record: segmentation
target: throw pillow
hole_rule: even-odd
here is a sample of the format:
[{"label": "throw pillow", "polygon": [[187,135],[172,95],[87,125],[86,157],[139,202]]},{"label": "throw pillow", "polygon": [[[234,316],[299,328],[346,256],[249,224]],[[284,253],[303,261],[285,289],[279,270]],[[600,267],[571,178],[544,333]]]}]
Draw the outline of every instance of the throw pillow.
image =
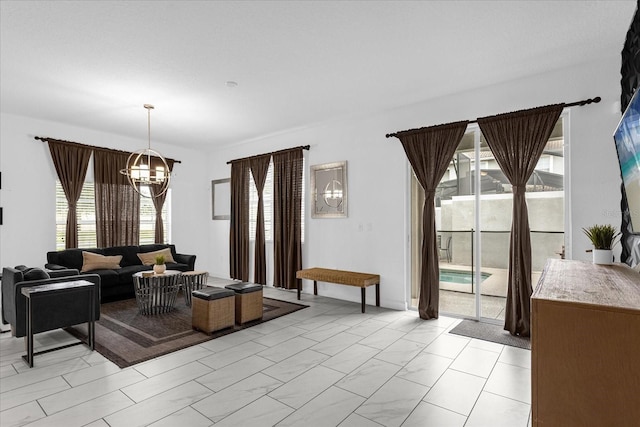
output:
[{"label": "throw pillow", "polygon": [[80,272],[85,272],[93,270],[104,269],[120,269],[120,262],[122,259],[122,255],[112,256],[105,256],[98,254],[90,252],[84,251],[82,252],[83,260],[83,264]]},{"label": "throw pillow", "polygon": [[166,248],[161,250],[151,252],[141,253],[137,254],[143,265],[155,265],[155,257],[159,255],[163,255],[165,259],[165,263],[176,263],[172,256],[170,248]]},{"label": "throw pillow", "polygon": [[38,280],[45,279],[49,279],[50,275],[46,272],[43,270],[39,268],[29,268],[23,271],[23,279],[26,281]]}]

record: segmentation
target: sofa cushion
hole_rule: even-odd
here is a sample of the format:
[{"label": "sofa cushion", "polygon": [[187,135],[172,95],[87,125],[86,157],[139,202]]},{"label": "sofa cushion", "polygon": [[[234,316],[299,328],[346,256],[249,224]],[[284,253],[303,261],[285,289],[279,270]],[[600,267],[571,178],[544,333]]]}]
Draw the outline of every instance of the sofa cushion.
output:
[{"label": "sofa cushion", "polygon": [[120,269],[120,262],[122,259],[122,255],[112,256],[106,256],[89,252],[83,251],[82,255],[83,257],[83,262],[81,272],[85,272],[89,271],[107,269]]},{"label": "sofa cushion", "polygon": [[98,274],[101,279],[101,289],[106,288],[120,284],[120,278],[117,272],[119,270],[109,269],[101,269],[97,270],[91,271],[92,274]]},{"label": "sofa cushion", "polygon": [[134,265],[140,266],[141,264],[140,260],[137,255],[140,250],[139,246],[129,245],[131,246],[120,246],[104,248],[104,255],[113,256],[122,255],[122,260],[119,265],[122,267]]},{"label": "sofa cushion", "polygon": [[126,266],[116,271],[118,278],[119,283],[131,283],[133,274],[142,271],[152,271],[152,266],[136,265],[138,266]]},{"label": "sofa cushion", "polygon": [[165,260],[165,264],[168,263],[176,263],[172,255],[170,248],[163,249],[151,252],[139,253],[137,255],[141,262],[145,265],[151,265],[155,264],[155,257],[160,255],[164,256]]},{"label": "sofa cushion", "polygon": [[45,279],[49,279],[50,275],[46,272],[43,270],[39,268],[29,268],[23,271],[23,280],[25,281],[29,281]]},{"label": "sofa cushion", "polygon": [[68,249],[60,251],[47,252],[47,259],[48,263],[55,264],[69,268],[81,270],[83,263],[83,252],[88,252],[100,254],[103,254],[102,249],[97,248],[81,249],[77,249]]},{"label": "sofa cushion", "polygon": [[167,248],[169,248],[171,252],[173,259],[176,259],[176,254],[175,245],[171,244],[148,244],[144,245],[140,245],[139,250],[140,253],[146,253],[156,251]]}]

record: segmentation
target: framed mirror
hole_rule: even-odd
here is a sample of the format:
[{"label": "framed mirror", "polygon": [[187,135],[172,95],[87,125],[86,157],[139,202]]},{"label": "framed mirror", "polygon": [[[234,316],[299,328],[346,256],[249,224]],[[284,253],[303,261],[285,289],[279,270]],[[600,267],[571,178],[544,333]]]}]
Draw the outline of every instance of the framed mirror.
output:
[{"label": "framed mirror", "polygon": [[230,192],[230,177],[225,179],[213,180],[211,182],[212,210],[212,220],[230,220]]},{"label": "framed mirror", "polygon": [[311,214],[312,218],[334,218],[347,217],[347,202],[348,198],[347,183],[347,161],[337,162],[311,166],[311,195],[312,193]]}]

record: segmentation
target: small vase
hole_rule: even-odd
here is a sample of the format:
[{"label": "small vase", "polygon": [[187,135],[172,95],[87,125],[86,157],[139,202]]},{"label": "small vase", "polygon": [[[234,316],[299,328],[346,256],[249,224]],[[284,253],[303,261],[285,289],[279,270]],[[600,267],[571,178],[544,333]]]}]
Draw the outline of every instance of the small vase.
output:
[{"label": "small vase", "polygon": [[153,270],[155,274],[162,274],[164,273],[166,269],[166,265],[165,264],[161,264],[159,265],[157,264],[153,266]]},{"label": "small vase", "polygon": [[608,265],[612,264],[613,260],[613,251],[610,249],[593,249],[593,264]]}]

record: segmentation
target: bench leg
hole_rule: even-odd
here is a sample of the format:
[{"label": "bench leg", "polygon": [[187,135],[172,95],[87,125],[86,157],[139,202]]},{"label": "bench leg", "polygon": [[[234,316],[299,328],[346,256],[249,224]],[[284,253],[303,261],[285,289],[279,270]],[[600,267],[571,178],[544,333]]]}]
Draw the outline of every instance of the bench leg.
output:
[{"label": "bench leg", "polygon": [[380,284],[378,283],[374,286],[376,286],[376,306],[379,307],[380,307]]},{"label": "bench leg", "polygon": [[314,280],[314,295],[318,295],[317,286],[317,282],[318,281]]},{"label": "bench leg", "polygon": [[302,278],[297,282],[297,299],[300,300],[301,298]]},{"label": "bench leg", "polygon": [[366,291],[366,287],[362,287],[361,290],[361,309],[362,313],[365,313],[365,307]]}]

